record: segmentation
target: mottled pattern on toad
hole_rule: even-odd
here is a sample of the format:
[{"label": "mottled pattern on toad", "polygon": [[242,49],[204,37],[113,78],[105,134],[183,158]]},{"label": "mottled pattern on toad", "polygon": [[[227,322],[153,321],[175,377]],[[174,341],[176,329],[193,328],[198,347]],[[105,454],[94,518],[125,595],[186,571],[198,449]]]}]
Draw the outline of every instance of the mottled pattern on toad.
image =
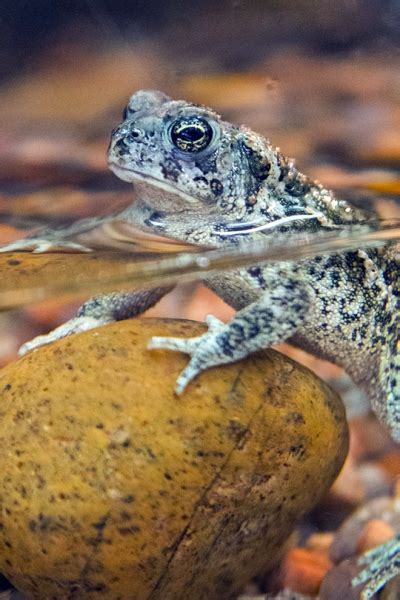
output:
[{"label": "mottled pattern on toad", "polygon": [[[340,226],[369,220],[369,215],[334,197],[333,193],[300,173],[294,164],[264,138],[245,127],[239,127],[223,121],[210,109],[181,101],[174,101],[160,92],[142,91],[132,96],[125,111],[123,123],[113,130],[109,153],[109,167],[122,179],[135,184],[138,200],[119,216],[145,231],[192,243],[219,247],[242,244],[252,240],[307,231],[331,231]],[[189,382],[206,368],[238,360],[259,349],[286,340],[344,367],[356,383],[366,391],[379,418],[390,430],[394,439],[400,441],[399,267],[395,251],[389,247],[383,249],[342,253],[221,273],[205,279],[205,283],[239,312],[225,325],[210,315],[208,333],[194,339],[152,338],[151,347],[176,350],[190,354],[190,361],[176,383],[180,394]],[[143,292],[109,294],[88,301],[80,308],[76,317],[47,336],[42,336],[25,345],[24,351],[71,333],[141,313],[169,290],[157,289]],[[400,538],[366,557],[366,568],[356,582],[367,581],[363,598],[368,598],[400,569]],[[40,240],[37,245],[49,242],[59,245],[73,229]]]}]

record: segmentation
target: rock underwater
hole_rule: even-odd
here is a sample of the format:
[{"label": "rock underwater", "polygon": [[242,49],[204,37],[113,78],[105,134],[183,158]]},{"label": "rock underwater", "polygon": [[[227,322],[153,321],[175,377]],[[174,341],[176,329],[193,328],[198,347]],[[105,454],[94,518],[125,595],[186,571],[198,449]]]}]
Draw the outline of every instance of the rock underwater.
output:
[{"label": "rock underwater", "polygon": [[34,599],[186,600],[229,599],[252,577],[276,563],[286,540],[303,514],[314,506],[336,478],[348,450],[348,433],[343,406],[337,396],[315,375],[279,353],[267,349],[240,362],[208,370],[191,383],[180,398],[173,391],[177,376],[188,360],[182,353],[146,349],[152,335],[193,336],[205,331],[204,325],[187,321],[138,319],[116,323],[67,338],[28,354],[0,372],[0,569],[21,592]]}]

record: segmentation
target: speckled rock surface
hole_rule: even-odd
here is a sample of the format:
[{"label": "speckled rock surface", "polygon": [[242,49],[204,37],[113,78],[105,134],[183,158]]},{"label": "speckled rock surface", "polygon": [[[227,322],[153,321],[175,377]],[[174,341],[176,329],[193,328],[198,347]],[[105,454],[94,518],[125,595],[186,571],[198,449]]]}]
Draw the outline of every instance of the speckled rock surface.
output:
[{"label": "speckled rock surface", "polygon": [[278,559],[279,550],[302,514],[313,506],[330,485],[341,466],[347,450],[347,429],[343,408],[338,398],[312,374],[274,351],[261,352],[242,362],[204,372],[179,399],[173,393],[174,382],[188,359],[177,353],[145,349],[151,335],[195,335],[205,330],[202,325],[190,322],[142,319],[122,322],[68,338],[28,355],[0,371],[0,570],[28,597],[38,599],[94,598],[148,600],[227,599],[255,574]]}]

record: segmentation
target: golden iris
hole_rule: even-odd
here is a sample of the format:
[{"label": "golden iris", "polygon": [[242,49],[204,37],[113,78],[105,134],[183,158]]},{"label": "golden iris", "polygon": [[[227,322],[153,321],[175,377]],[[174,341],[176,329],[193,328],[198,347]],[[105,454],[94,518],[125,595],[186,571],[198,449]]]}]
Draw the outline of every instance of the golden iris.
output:
[{"label": "golden iris", "polygon": [[212,139],[212,128],[206,120],[199,117],[186,117],[175,121],[170,128],[170,134],[173,144],[180,150],[184,152],[196,153],[205,149],[210,143]]}]

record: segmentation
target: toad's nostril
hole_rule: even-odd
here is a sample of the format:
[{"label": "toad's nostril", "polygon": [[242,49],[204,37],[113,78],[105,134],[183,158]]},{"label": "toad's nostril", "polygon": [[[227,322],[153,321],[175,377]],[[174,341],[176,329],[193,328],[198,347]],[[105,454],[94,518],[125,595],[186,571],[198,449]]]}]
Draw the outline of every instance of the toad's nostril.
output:
[{"label": "toad's nostril", "polygon": [[135,138],[140,137],[142,134],[141,130],[136,128],[131,128],[131,136],[133,136]]}]

